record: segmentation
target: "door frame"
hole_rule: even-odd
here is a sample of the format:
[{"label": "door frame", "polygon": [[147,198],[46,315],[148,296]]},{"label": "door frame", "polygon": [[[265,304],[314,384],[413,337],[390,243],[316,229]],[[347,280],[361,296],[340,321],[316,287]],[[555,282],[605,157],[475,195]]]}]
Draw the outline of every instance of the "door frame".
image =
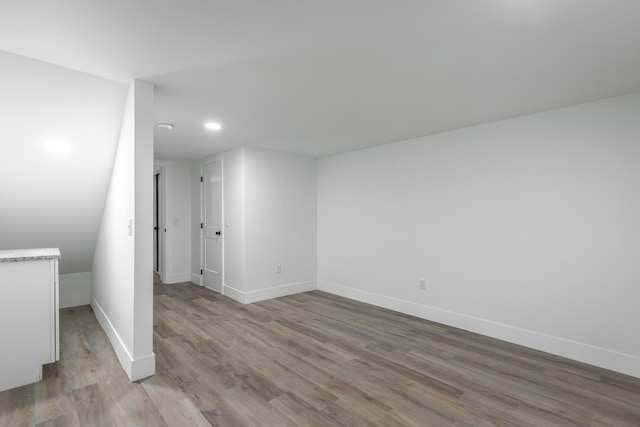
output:
[{"label": "door frame", "polygon": [[166,214],[166,203],[165,205],[166,195],[165,193],[166,189],[165,181],[166,169],[165,164],[158,162],[154,162],[154,180],[156,175],[158,175],[158,186],[157,190],[158,196],[158,245],[159,255],[158,272],[162,283],[166,283],[166,267],[165,269],[167,252],[166,241],[166,226],[165,222]]},{"label": "door frame", "polygon": [[[225,226],[226,222],[224,204],[224,163],[222,154],[203,159],[200,163],[199,173],[200,179],[200,224],[203,224],[204,220],[204,201],[205,197],[204,192],[203,172],[205,165],[218,161],[220,162],[220,172],[221,224],[221,229],[223,234],[221,244],[221,295],[225,295],[225,238],[226,233]],[[200,242],[199,246],[200,260],[200,270],[203,271],[204,267],[204,231],[200,225]],[[199,286],[205,287],[203,277],[201,273]]]}]

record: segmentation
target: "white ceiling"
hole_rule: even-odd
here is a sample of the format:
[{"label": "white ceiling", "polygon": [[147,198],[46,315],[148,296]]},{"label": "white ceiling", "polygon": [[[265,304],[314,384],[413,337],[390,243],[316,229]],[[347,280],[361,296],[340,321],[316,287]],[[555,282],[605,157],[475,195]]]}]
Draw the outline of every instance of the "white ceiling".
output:
[{"label": "white ceiling", "polygon": [[[156,130],[156,157],[177,160],[194,160],[242,144],[316,156],[322,156],[608,97],[640,91],[640,0],[326,0],[322,1],[274,0],[221,1],[217,0],[1,0],[0,5],[0,49],[111,79],[139,78],[157,84],[155,119],[175,123],[174,131]],[[221,121],[225,129],[217,133],[206,132],[202,125],[207,118]]]}]

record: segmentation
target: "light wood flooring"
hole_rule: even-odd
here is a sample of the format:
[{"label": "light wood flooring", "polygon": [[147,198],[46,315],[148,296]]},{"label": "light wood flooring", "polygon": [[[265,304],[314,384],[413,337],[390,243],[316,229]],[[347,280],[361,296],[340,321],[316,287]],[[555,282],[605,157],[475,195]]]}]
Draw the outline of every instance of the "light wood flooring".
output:
[{"label": "light wood flooring", "polygon": [[154,344],[157,360],[157,375],[131,384],[120,367],[106,337],[88,306],[61,310],[61,361],[45,366],[44,381],[0,393],[0,426],[292,426],[546,426],[640,426],[640,380],[536,351],[316,291],[245,306],[192,284],[155,285]]}]

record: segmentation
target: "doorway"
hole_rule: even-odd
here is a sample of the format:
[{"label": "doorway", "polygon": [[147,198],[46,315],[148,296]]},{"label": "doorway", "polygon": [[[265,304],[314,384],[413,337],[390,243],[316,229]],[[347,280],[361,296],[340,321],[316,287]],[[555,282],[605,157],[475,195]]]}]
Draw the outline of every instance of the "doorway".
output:
[{"label": "doorway", "polygon": [[203,286],[223,294],[223,237],[222,232],[223,212],[222,159],[218,158],[203,164],[201,171],[202,193],[201,233],[202,249],[202,270]]},{"label": "doorway", "polygon": [[164,179],[163,168],[159,165],[154,166],[153,193],[153,272],[157,279],[164,283],[163,271],[164,273],[164,234],[166,230],[164,227]]}]

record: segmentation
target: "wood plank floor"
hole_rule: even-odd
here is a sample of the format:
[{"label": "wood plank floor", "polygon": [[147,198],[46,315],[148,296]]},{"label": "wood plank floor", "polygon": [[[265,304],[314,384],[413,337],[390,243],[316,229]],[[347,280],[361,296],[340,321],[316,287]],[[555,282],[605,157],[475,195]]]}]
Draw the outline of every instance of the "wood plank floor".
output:
[{"label": "wood plank floor", "polygon": [[640,380],[627,376],[316,291],[245,306],[192,284],[155,285],[154,343],[157,360],[157,375],[135,383],[129,383],[89,306],[61,310],[61,361],[45,367],[43,382],[0,393],[0,426],[292,426],[615,426],[640,426]]}]

